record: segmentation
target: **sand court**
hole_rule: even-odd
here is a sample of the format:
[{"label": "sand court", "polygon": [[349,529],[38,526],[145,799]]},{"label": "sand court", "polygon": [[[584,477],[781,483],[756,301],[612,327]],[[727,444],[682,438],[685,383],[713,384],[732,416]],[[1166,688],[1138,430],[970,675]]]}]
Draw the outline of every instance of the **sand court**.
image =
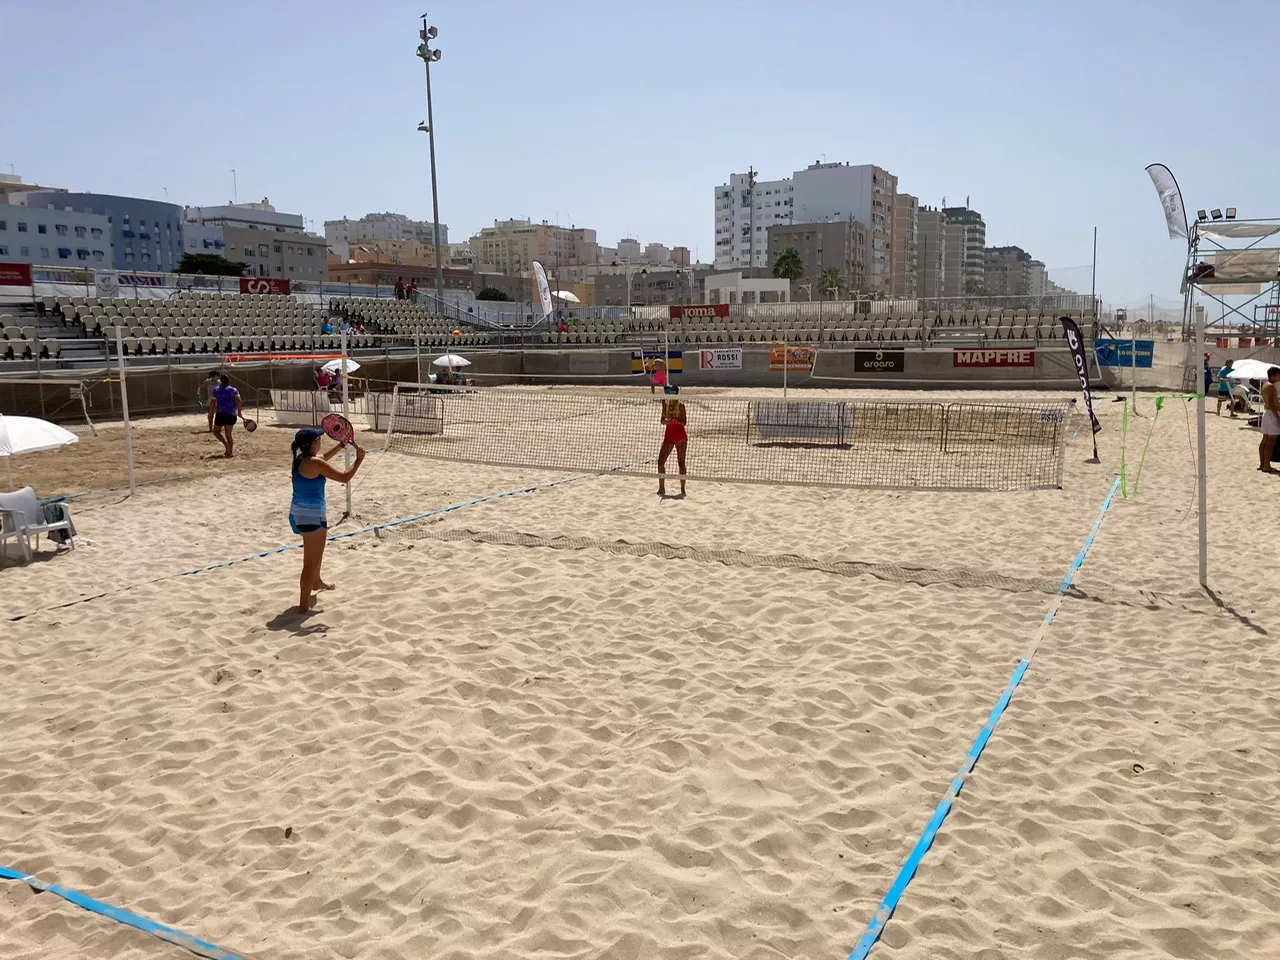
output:
[{"label": "sand court", "polygon": [[[1036,630],[1113,481],[1119,422],[1103,404],[1102,466],[1088,465],[1087,428],[1068,449],[1063,491],[975,494],[693,484],[687,501],[658,501],[650,479],[590,476],[329,543],[324,574],[339,587],[305,620],[283,615],[297,597],[298,550],[218,565],[297,542],[287,529],[288,474],[279,431],[265,427],[246,443],[247,469],[75,501],[83,545],[70,554],[0,571],[6,637],[0,651],[10,689],[0,761],[5,863],[179,928],[242,956],[846,957],[870,920]],[[1219,607],[1194,590],[1194,519],[1183,518],[1193,485],[1180,421],[1159,421],[1138,501],[1118,499],[987,750],[871,955],[1129,957],[1195,956],[1201,940],[1253,957],[1280,942],[1272,910],[1280,891],[1263,810],[1276,799],[1271,598],[1254,579],[1227,580]],[[372,454],[354,491],[355,515],[337,534],[569,477],[562,474]],[[8,881],[0,886],[0,948],[6,956],[180,957],[188,953]],[[1260,514],[1276,484],[1258,474],[1216,505],[1215,530]],[[1249,438],[1210,422],[1211,462],[1236,457]],[[1232,548],[1217,540],[1210,564],[1230,568]],[[342,493],[331,484],[330,516],[342,514]]]}]

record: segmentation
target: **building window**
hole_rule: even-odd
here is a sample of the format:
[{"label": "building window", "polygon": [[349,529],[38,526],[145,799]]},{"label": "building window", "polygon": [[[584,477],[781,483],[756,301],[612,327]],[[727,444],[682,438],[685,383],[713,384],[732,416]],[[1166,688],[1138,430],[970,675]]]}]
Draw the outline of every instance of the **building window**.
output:
[{"label": "building window", "polygon": [[78,250],[77,253],[77,259],[83,261],[88,259],[88,251]]},{"label": "building window", "polygon": [[40,247],[40,256],[43,258],[47,258],[50,256],[50,252],[49,248],[45,247]]},{"label": "building window", "polygon": [[94,250],[93,252],[94,260],[101,263],[104,259],[104,252],[101,250]]},{"label": "building window", "polygon": [[9,251],[7,246],[0,245],[0,256],[8,256]]},{"label": "building window", "polygon": [[314,254],[314,248],[307,247],[307,255],[309,256],[313,256]]},{"label": "building window", "polygon": [[126,263],[133,263],[133,251],[130,249],[126,249],[124,258]]},{"label": "building window", "polygon": [[0,231],[7,231],[7,221],[0,220]]},{"label": "building window", "polygon": [[[258,244],[259,256],[265,257],[269,255],[269,248],[267,244]],[[279,252],[279,248],[277,244],[277,252]]]},{"label": "building window", "polygon": [[[65,237],[68,233],[67,225],[63,224],[59,224],[55,226],[56,235]],[[41,227],[41,232],[45,231],[43,225]]]},{"label": "building window", "polygon": [[[274,252],[277,253],[281,252],[281,244],[273,244]],[[264,253],[265,255],[265,250]]]},{"label": "building window", "polygon": [[84,238],[87,234],[87,228],[83,226],[75,226],[75,236],[79,238]]},{"label": "building window", "polygon": [[19,255],[23,257],[30,257],[30,248],[26,246],[22,246],[19,251]]},{"label": "building window", "polygon": [[23,222],[18,222],[17,226],[18,232],[28,232],[28,228],[27,223]]},{"label": "building window", "polygon": [[65,248],[59,248],[58,254],[60,259],[70,259],[70,251]]},{"label": "building window", "polygon": [[144,250],[140,254],[140,259],[142,263],[150,263],[150,255],[148,251]]}]

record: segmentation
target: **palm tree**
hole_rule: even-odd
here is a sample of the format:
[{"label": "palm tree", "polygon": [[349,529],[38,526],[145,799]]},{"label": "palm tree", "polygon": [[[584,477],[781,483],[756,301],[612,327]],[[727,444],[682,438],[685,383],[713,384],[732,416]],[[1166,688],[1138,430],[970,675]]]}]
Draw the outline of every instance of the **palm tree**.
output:
[{"label": "palm tree", "polygon": [[969,277],[964,282],[964,294],[967,296],[982,296],[985,292],[985,288],[982,280],[975,277]]},{"label": "palm tree", "polygon": [[778,256],[773,263],[771,271],[775,278],[785,279],[793,283],[803,278],[805,271],[803,260],[796,248],[786,247]]},{"label": "palm tree", "polygon": [[845,285],[845,280],[838,267],[832,266],[823,269],[819,281],[819,289],[833,301]]}]

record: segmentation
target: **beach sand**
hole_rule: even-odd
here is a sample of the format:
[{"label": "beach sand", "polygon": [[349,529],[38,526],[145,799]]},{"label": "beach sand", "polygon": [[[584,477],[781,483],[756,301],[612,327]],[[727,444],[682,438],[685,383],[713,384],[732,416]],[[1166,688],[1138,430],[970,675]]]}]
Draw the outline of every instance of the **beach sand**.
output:
[{"label": "beach sand", "polygon": [[[292,550],[180,577],[176,574],[296,543],[286,524],[288,431],[265,425],[241,443],[239,462],[203,461],[195,416],[141,422],[151,479],[190,478],[74,500],[81,547],[0,570],[1,662],[8,683],[0,757],[0,861],[252,957],[842,958],[849,955],[1038,629],[1110,488],[1119,463],[1119,407],[1100,397],[1102,465],[1088,464],[1088,428],[1067,448],[1064,490],[974,495],[691,483],[689,500],[657,500],[652,480],[598,476],[470,506],[388,531],[329,543],[319,613],[293,618],[300,554]],[[1276,583],[1258,548],[1274,537],[1280,480],[1254,472],[1257,436],[1238,421],[1210,419],[1212,600],[1196,589],[1194,479],[1185,409],[1167,404],[1154,429],[1137,499],[1118,497],[987,750],[872,955],[911,958],[1249,958],[1280,955],[1280,876],[1273,811],[1280,800]],[[375,453],[353,491],[355,514],[337,533],[567,476]],[[186,953],[20,884],[0,880],[0,955],[176,959]],[[14,462],[42,494],[88,489],[119,473],[110,426],[100,442]],[[1144,442],[1154,404],[1141,396],[1129,455]],[[342,490],[330,486],[331,518],[342,514]]]}]

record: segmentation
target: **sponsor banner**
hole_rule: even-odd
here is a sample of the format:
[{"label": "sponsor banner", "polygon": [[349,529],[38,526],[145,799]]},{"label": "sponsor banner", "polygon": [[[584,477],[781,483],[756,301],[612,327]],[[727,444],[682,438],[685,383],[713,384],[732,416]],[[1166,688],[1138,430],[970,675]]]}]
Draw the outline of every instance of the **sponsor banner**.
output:
[{"label": "sponsor banner", "polygon": [[[1063,317],[1059,319],[1063,326],[1066,338],[1080,382],[1087,412],[1092,424],[1092,431],[1094,436],[1102,429],[1094,412],[1083,336],[1079,326],[1075,321],[1067,317]],[[1094,445],[1094,460],[1098,459],[1095,436]]]},{"label": "sponsor banner", "polygon": [[666,360],[668,372],[672,374],[681,373],[683,369],[683,352],[679,350],[673,350],[668,354],[662,350],[631,351],[632,373],[646,373],[646,363],[651,367],[655,360]]},{"label": "sponsor banner", "polygon": [[242,294],[267,294],[288,295],[290,291],[290,281],[286,279],[243,277],[239,279],[239,289]]},{"label": "sponsor banner", "polygon": [[854,350],[854,363],[855,371],[859,373],[900,373],[905,371],[905,352],[901,350]]},{"label": "sponsor banner", "polygon": [[106,270],[96,270],[94,274],[95,295],[99,297],[112,298],[117,297],[119,290],[119,275],[116,271]]},{"label": "sponsor banner", "polygon": [[48,269],[33,267],[32,272],[33,280],[38,283],[84,285],[90,281],[90,271],[83,269]]},{"label": "sponsor banner", "polygon": [[816,358],[816,349],[811,347],[795,346],[778,347],[770,347],[769,358],[769,367],[771,371],[788,371],[811,372]]},{"label": "sponsor banner", "polygon": [[729,318],[730,314],[729,304],[679,305],[669,305],[669,319]]},{"label": "sponsor banner", "polygon": [[569,357],[569,373],[574,374],[589,374],[599,375],[608,373],[609,364],[608,355],[604,353],[588,353],[572,352]]},{"label": "sponsor banner", "polygon": [[553,307],[549,285],[546,273],[542,264],[535,260],[533,264],[538,290],[544,318],[552,313]]},{"label": "sponsor banner", "polygon": [[118,285],[136,287],[161,287],[165,285],[165,277],[161,275],[125,274],[118,274],[117,280]]},{"label": "sponsor banner", "polygon": [[1035,349],[980,349],[956,348],[953,352],[953,367],[1033,367],[1035,363]]},{"label": "sponsor banner", "polygon": [[743,369],[743,349],[739,347],[729,347],[731,348],[703,349],[699,351],[699,369],[706,370],[735,369]]},{"label": "sponsor banner", "polygon": [[1154,340],[1135,340],[1099,338],[1094,341],[1097,361],[1100,366],[1122,367],[1134,367],[1136,353],[1136,367],[1141,368],[1149,368],[1153,366]]},{"label": "sponsor banner", "polygon": [[9,286],[32,286],[32,275],[31,264],[12,264],[0,263],[0,285]]}]

